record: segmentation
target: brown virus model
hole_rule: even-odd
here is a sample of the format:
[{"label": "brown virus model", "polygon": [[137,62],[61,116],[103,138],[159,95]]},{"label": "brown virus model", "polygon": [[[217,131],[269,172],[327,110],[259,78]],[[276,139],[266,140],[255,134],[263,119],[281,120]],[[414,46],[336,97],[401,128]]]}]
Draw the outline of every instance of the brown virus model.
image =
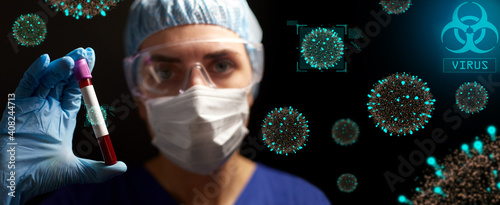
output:
[{"label": "brown virus model", "polygon": [[429,174],[425,175],[422,181],[416,182],[419,184],[412,197],[406,198],[403,194],[398,199],[400,203],[416,205],[423,204],[496,204],[500,204],[500,181],[498,177],[498,170],[500,167],[500,140],[497,140],[495,127],[491,126],[487,128],[488,134],[481,137],[477,137],[469,144],[464,144],[442,160],[438,162],[434,157],[429,157],[426,162],[432,167]]}]

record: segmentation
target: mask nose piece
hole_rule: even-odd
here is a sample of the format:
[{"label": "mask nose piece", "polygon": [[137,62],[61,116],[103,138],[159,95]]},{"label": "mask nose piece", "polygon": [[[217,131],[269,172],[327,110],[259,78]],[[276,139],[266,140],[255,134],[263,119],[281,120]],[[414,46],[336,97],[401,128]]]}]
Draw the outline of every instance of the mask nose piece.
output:
[{"label": "mask nose piece", "polygon": [[194,63],[188,70],[184,84],[182,88],[179,92],[181,94],[185,92],[186,90],[195,85],[201,85],[213,88],[216,88],[215,84],[214,84],[205,68],[204,67],[201,63]]}]

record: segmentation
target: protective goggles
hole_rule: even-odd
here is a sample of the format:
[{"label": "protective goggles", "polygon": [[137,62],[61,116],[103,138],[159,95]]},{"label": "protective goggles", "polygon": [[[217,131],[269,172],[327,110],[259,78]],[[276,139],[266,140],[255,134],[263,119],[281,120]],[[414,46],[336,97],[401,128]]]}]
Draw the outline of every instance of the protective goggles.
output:
[{"label": "protective goggles", "polygon": [[196,84],[199,84],[215,88],[243,88],[261,81],[263,70],[263,46],[259,43],[251,43],[242,39],[231,38],[217,39],[200,39],[154,46],[132,55],[124,59],[124,66],[126,78],[129,88],[135,97],[146,98],[152,98],[164,96],[175,96],[181,94],[190,87]]}]

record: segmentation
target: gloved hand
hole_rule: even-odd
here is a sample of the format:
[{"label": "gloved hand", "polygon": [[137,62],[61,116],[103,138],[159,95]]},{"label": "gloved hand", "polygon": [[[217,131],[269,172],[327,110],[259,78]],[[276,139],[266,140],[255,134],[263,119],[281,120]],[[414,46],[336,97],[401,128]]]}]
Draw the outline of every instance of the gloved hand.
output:
[{"label": "gloved hand", "polygon": [[[78,183],[100,183],[118,174],[124,173],[128,167],[122,162],[118,162],[114,165],[108,167],[101,161],[97,161],[80,158],[75,156],[72,149],[72,141],[76,123],[76,117],[81,105],[81,92],[72,71],[76,60],[86,58],[91,72],[95,62],[95,55],[93,49],[78,48],[63,57],[51,62],[49,56],[45,54],[38,58],[25,73],[15,92],[14,108],[15,126],[14,141],[9,140],[8,127],[9,108],[4,111],[0,124],[0,180],[2,185],[0,189],[0,204],[23,204],[34,196],[55,190],[66,185]],[[15,179],[14,191],[12,185],[12,175]],[[16,197],[10,196],[10,193]]]}]

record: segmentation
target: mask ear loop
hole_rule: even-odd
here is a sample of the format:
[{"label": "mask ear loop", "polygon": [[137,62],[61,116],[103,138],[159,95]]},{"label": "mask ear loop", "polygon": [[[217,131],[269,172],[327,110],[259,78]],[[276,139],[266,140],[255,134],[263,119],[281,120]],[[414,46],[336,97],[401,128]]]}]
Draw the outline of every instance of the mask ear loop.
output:
[{"label": "mask ear loop", "polygon": [[216,86],[211,79],[203,65],[200,63],[196,63],[189,69],[189,73],[186,76],[184,84],[181,90],[179,90],[180,95],[181,94],[185,92],[188,88],[189,82],[194,71],[198,70],[202,75],[203,76],[203,80],[205,80],[206,86],[212,88],[216,88]]}]

